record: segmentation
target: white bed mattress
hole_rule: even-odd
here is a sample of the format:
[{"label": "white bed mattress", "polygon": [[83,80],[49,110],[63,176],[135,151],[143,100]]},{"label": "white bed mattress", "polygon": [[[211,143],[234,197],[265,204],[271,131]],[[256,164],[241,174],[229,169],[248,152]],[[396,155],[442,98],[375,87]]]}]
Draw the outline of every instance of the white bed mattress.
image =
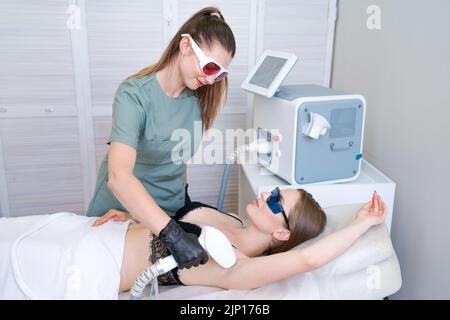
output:
[{"label": "white bed mattress", "polygon": [[[248,299],[256,300],[263,299],[381,299],[394,293],[401,288],[401,273],[399,263],[392,245],[386,225],[379,225],[372,228],[357,241],[347,252],[328,264],[312,272],[295,275],[287,279],[253,290],[230,290],[201,286],[178,286],[160,287],[160,293],[157,299],[190,299],[199,300],[218,299],[222,300],[235,299],[243,300]],[[323,233],[318,237],[300,245],[299,247],[306,246],[335,230],[349,223],[353,218],[361,204],[351,204],[327,208],[325,210],[327,214],[327,225]],[[129,299],[128,293],[119,294],[119,299]],[[149,299],[147,290],[144,299]]]},{"label": "white bed mattress", "polygon": [[90,226],[96,217],[89,218],[66,212],[62,212],[49,215],[40,215],[15,218],[0,218],[0,299],[117,299],[125,237],[129,222],[112,222],[96,227]]}]

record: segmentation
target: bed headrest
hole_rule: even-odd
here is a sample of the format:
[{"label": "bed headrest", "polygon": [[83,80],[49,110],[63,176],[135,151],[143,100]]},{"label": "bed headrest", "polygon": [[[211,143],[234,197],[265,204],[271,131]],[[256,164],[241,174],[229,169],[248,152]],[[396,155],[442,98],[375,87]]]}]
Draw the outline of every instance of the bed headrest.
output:
[{"label": "bed headrest", "polygon": [[323,208],[326,214],[327,218],[327,223],[326,228],[330,229],[335,230],[344,226],[350,223],[355,218],[358,211],[365,203],[350,203],[352,204],[347,204]]},{"label": "bed headrest", "polygon": [[[334,274],[338,273],[343,274],[353,272],[381,262],[382,261],[391,257],[395,254],[386,225],[383,224],[372,227],[355,242],[353,246],[342,255],[322,268],[332,269]],[[347,225],[353,221],[357,212],[363,203],[355,203],[324,208],[327,218],[327,223],[323,232],[318,236],[297,246],[291,250],[299,249],[308,246],[329,234]]]}]

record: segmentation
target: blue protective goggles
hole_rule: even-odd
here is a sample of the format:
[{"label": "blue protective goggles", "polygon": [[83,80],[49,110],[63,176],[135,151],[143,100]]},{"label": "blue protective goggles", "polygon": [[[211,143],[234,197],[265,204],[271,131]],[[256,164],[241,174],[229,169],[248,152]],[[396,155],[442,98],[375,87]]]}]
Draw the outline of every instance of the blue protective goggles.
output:
[{"label": "blue protective goggles", "polygon": [[274,214],[277,214],[281,212],[287,225],[288,229],[290,229],[289,222],[286,214],[282,206],[280,190],[277,186],[271,193],[269,197],[267,198],[266,202],[269,207]]}]

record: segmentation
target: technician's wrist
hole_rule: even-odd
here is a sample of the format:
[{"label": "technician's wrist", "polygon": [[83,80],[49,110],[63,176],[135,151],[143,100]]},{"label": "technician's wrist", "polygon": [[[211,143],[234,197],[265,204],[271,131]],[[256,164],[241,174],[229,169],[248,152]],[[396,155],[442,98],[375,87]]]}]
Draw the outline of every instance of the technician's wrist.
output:
[{"label": "technician's wrist", "polygon": [[164,233],[163,230],[168,231],[166,230],[171,227],[170,226],[169,224],[172,222],[176,222],[173,219],[168,216],[162,220],[156,233],[160,238],[162,235],[162,231],[164,235]]}]

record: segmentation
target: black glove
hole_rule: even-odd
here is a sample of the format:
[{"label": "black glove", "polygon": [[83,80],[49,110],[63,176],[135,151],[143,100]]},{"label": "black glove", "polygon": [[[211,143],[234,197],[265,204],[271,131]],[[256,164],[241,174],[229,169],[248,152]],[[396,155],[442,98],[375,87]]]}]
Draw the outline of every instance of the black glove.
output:
[{"label": "black glove", "polygon": [[186,184],[185,189],[185,205],[186,205],[192,202],[188,194],[188,184]]},{"label": "black glove", "polygon": [[209,257],[207,253],[200,244],[197,237],[193,234],[185,232],[178,224],[175,220],[171,219],[167,225],[162,229],[159,235],[159,238],[168,249],[174,257],[179,269],[190,268],[207,262]]}]

